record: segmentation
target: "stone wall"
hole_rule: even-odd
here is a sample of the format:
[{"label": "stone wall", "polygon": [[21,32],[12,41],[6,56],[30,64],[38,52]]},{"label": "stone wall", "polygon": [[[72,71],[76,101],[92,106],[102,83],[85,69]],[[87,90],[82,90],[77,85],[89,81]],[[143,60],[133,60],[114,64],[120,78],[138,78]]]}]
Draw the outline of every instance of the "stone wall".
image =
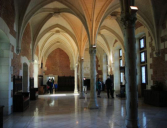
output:
[{"label": "stone wall", "polygon": [[68,55],[62,50],[58,48],[59,49],[56,49],[52,52],[50,54],[47,59],[45,67],[46,67],[45,74],[46,75],[51,75],[66,76],[74,76],[74,70],[71,70],[70,67],[70,60]]},{"label": "stone wall", "polygon": [[166,86],[167,84],[167,16],[163,23],[161,27],[162,31],[161,30],[161,35],[160,46],[159,44],[160,48],[160,56],[155,56],[153,53],[155,50],[155,48],[151,46],[149,47],[152,47],[152,53],[151,52],[150,57],[154,58],[153,59],[152,64],[150,64],[151,69],[153,69],[153,75],[151,77],[153,81],[153,82],[158,81],[163,82]]},{"label": "stone wall", "polygon": [[[147,67],[149,72],[148,73],[148,77],[152,77],[149,79],[148,80],[148,85],[149,87],[157,81],[163,82],[163,84],[167,85],[167,18],[164,18],[164,21],[161,27],[161,37],[159,46],[160,50],[160,55],[158,56],[157,57],[155,53],[156,49],[153,38],[148,30],[147,29],[145,36],[146,34],[147,55]],[[140,29],[144,26],[139,22],[137,22],[136,25],[136,30],[139,29]],[[144,28],[146,29],[145,26]],[[150,81],[151,79],[151,83]]]},{"label": "stone wall", "polygon": [[16,76],[20,75],[20,70],[22,70],[21,57],[26,57],[29,61],[30,64],[29,69],[29,76],[32,77],[33,77],[33,67],[34,67],[32,62],[31,61],[31,36],[30,25],[28,24],[24,32],[22,40],[21,48],[21,52],[18,56],[14,51],[14,47],[12,46],[13,57],[12,61],[13,71],[13,75],[17,75]]},{"label": "stone wall", "polygon": [[21,54],[17,55],[14,51],[14,47],[12,45],[12,48],[13,58],[11,62],[11,66],[13,67],[13,75],[18,76],[19,76],[22,65],[21,67]]},{"label": "stone wall", "polygon": [[14,29],[15,16],[14,1],[15,0],[0,0],[0,17],[2,17],[2,18],[6,23],[8,26],[10,30],[10,34],[14,37],[16,38],[16,33]]},{"label": "stone wall", "polygon": [[139,29],[138,28],[143,26],[143,24],[138,21],[137,21],[135,25],[135,29]]}]

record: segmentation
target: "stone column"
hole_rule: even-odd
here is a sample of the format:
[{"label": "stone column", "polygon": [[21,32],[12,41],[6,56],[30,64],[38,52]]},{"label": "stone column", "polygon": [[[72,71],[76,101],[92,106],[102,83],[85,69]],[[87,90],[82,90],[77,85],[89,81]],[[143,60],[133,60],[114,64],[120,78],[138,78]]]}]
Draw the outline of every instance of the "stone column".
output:
[{"label": "stone column", "polygon": [[90,82],[91,82],[90,84],[91,88],[90,93],[90,101],[88,105],[88,108],[91,109],[97,109],[98,107],[97,99],[96,90],[96,47],[90,47],[89,51],[90,55],[90,70],[91,68],[90,72],[90,76],[91,74],[90,79],[91,79]]},{"label": "stone column", "polygon": [[105,84],[105,82],[107,78],[107,73],[108,73],[107,69],[107,65],[106,54],[103,54],[103,61],[102,66],[103,64],[102,72],[103,70],[102,74],[103,72],[103,80],[102,80]]},{"label": "stone column", "polygon": [[34,65],[34,87],[37,88],[38,88],[38,64],[35,60]]},{"label": "stone column", "polygon": [[[127,10],[122,11],[121,20],[123,24],[124,28],[124,36],[125,54],[125,74],[126,84],[125,82],[126,88],[126,114],[125,127],[128,128],[139,128],[138,113],[138,93],[136,79],[137,74],[136,63],[136,50],[135,31],[135,27],[136,15],[137,7],[135,11],[135,9],[131,9],[130,7],[131,6],[127,4],[128,2],[125,4],[124,2],[125,9]],[[128,8],[130,9],[127,9]]]},{"label": "stone column", "polygon": [[75,86],[74,93],[77,94],[78,94],[78,90],[77,81],[77,67],[78,65],[76,63],[75,70]]},{"label": "stone column", "polygon": [[84,59],[82,57],[80,60],[80,99],[84,99],[83,85],[83,65]]}]

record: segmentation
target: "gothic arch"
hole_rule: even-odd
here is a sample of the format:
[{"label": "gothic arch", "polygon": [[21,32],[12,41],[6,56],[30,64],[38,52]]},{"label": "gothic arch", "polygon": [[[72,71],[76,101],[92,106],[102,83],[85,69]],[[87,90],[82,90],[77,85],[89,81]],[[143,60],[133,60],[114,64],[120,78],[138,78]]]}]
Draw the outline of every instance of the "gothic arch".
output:
[{"label": "gothic arch", "polygon": [[69,30],[63,26],[59,24],[55,24],[57,25],[54,25],[44,30],[37,38],[35,42],[34,48],[34,52],[35,50],[37,45],[40,40],[46,33],[55,28],[58,28],[62,30],[68,34],[69,36],[70,34],[70,36],[74,41],[78,49],[77,41],[75,35]]},{"label": "gothic arch", "polygon": [[117,38],[120,43],[123,49],[124,49],[124,42],[122,38],[112,29],[106,26],[101,26],[100,31],[103,30],[107,30],[108,31],[116,37],[116,40]]}]

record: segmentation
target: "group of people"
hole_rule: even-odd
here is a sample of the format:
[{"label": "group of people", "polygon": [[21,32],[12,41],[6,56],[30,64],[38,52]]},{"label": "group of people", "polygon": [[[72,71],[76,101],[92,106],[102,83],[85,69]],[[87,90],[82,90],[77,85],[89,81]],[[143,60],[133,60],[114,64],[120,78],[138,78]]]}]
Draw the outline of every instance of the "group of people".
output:
[{"label": "group of people", "polygon": [[[114,90],[113,77],[112,79],[109,75],[106,81],[105,80],[105,84],[107,91],[107,97],[109,98],[111,94],[112,99],[113,97],[114,99]],[[53,88],[55,88],[55,94],[57,89],[57,84],[54,84],[54,80],[53,78],[51,79],[49,78],[47,82],[47,86],[46,91],[47,93],[50,92],[50,94],[53,94]],[[96,83],[97,97],[101,98],[99,97],[101,97],[100,95],[102,88],[103,90],[103,85],[99,78],[98,79]],[[83,90],[86,95],[87,93],[87,82],[85,77],[84,79],[84,83]]]},{"label": "group of people", "polygon": [[[110,76],[109,75],[106,81],[105,80],[105,84],[107,91],[107,95],[108,99],[110,96],[110,94],[113,99],[114,97],[114,89],[113,78]],[[103,84],[100,80],[99,77],[96,83],[97,97],[100,98],[101,96],[100,95],[101,91],[103,88]],[[84,84],[83,89],[86,94],[87,94],[87,87],[86,78],[84,78]]]},{"label": "group of people", "polygon": [[53,95],[53,88],[55,88],[55,94],[57,89],[57,84],[53,84],[55,83],[53,78],[51,79],[49,78],[47,82],[46,92],[48,93],[49,91],[51,95],[52,93]]}]

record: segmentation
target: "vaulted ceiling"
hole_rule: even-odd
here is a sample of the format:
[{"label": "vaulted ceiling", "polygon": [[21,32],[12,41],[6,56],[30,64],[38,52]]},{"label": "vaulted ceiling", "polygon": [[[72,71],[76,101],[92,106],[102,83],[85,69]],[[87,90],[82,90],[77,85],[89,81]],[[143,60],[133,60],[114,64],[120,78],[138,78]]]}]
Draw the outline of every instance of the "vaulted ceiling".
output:
[{"label": "vaulted ceiling", "polygon": [[[123,34],[120,25],[120,15],[121,13],[119,0],[29,0],[26,5],[28,5],[23,12],[25,12],[22,19],[19,23],[21,23],[20,32],[23,33],[27,23],[30,23],[32,32],[32,41],[33,53],[35,53],[37,46],[39,46],[40,60],[44,55],[48,55],[50,51],[51,51],[57,48],[60,48],[67,52],[67,53],[75,65],[79,58],[84,57],[84,52],[87,44],[91,45],[95,45],[101,48],[108,56],[112,53],[115,43],[118,43],[122,49],[124,49],[123,38]],[[155,16],[156,6],[151,0],[136,0],[136,5],[139,9],[137,16],[138,20],[149,29],[153,38],[156,34],[156,30],[155,23],[157,20]],[[25,4],[20,0],[18,0],[18,5]],[[21,15],[18,8],[18,16],[22,16]],[[20,39],[21,37],[22,34],[20,34]],[[164,0],[160,0],[161,2]]]}]

